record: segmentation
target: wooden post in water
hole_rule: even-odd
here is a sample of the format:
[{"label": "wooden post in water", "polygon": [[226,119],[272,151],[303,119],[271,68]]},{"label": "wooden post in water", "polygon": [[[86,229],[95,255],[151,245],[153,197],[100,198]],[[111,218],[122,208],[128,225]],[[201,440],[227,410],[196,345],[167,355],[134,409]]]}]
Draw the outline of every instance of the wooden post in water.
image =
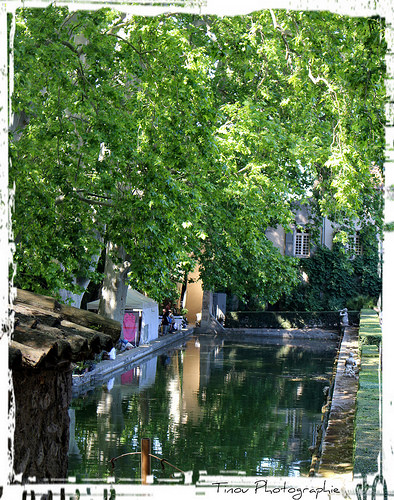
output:
[{"label": "wooden post in water", "polygon": [[151,449],[151,438],[142,438],[141,441],[141,484],[147,484],[147,476],[151,475],[151,459],[150,455]]}]

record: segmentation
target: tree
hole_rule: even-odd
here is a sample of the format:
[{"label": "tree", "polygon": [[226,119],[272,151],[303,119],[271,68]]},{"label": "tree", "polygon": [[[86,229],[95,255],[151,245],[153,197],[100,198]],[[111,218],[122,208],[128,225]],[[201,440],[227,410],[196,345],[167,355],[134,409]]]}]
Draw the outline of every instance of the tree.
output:
[{"label": "tree", "polygon": [[[78,285],[89,279],[102,280],[94,265],[104,247],[115,249],[108,256],[115,266],[121,267],[131,285],[161,301],[198,261],[205,288],[225,287],[240,295],[256,294],[272,302],[297,283],[295,261],[279,255],[264,235],[268,227],[292,222],[292,202],[305,199],[313,191],[316,218],[326,215],[336,222],[371,217],[379,227],[381,218],[381,199],[371,182],[372,161],[381,170],[383,162],[383,118],[384,86],[381,74],[383,54],[380,42],[383,26],[379,19],[351,19],[329,14],[263,11],[237,18],[198,17],[191,15],[166,15],[153,18],[130,17],[105,9],[92,13],[70,14],[66,8],[49,7],[44,10],[22,9],[17,15],[14,109],[20,119],[11,136],[11,180],[17,183],[15,216],[17,286],[54,293],[61,289],[82,292]],[[57,61],[57,72],[52,72],[53,60]]]},{"label": "tree", "polygon": [[380,225],[382,198],[376,191],[376,175],[381,178],[384,158],[384,105],[385,99],[384,76],[384,61],[385,45],[382,41],[384,26],[383,20],[349,18],[322,12],[263,11],[252,15],[231,19],[212,19],[209,29],[215,35],[218,67],[215,77],[219,93],[228,105],[220,109],[229,111],[223,121],[230,117],[234,125],[231,139],[238,139],[234,156],[238,162],[264,162],[264,168],[271,179],[274,175],[288,182],[287,193],[307,198],[314,189],[316,215],[325,216],[338,223],[351,219],[374,220]]},{"label": "tree", "polygon": [[[53,290],[72,288],[75,275],[87,275],[94,257],[108,241],[116,248],[123,248],[130,263],[130,277],[140,288],[156,297],[166,293],[182,270],[181,261],[187,265],[199,235],[199,178],[193,174],[198,169],[204,174],[208,164],[198,150],[205,142],[204,155],[209,155],[209,118],[212,111],[192,53],[181,60],[182,48],[177,45],[181,37],[169,36],[173,23],[154,18],[148,25],[142,18],[131,19],[126,26],[121,16],[106,10],[69,16],[67,9],[50,8],[45,11],[21,11],[16,54],[17,82],[28,74],[30,79],[17,85],[14,99],[17,113],[27,112],[29,121],[13,140],[13,175],[19,186],[15,217],[18,250],[16,258],[19,269],[17,278],[23,286]],[[50,70],[54,58],[58,60],[59,70],[55,75]],[[33,75],[28,68],[33,66],[33,58],[38,61]],[[48,238],[48,233],[56,227],[54,238]],[[122,27],[124,36],[117,34]]]}]

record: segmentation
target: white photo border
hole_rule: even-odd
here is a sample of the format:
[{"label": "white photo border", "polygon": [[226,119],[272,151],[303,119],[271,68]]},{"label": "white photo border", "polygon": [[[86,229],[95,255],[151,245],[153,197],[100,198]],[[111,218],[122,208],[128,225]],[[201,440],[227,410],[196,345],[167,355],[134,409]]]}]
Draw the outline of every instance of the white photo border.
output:
[{"label": "white photo border", "polygon": [[[14,427],[12,406],[9,410],[9,392],[11,377],[8,368],[8,344],[12,331],[12,319],[7,312],[16,292],[9,280],[9,270],[12,265],[13,246],[11,220],[13,193],[8,190],[8,137],[9,91],[12,87],[12,70],[8,71],[7,13],[13,13],[20,7],[44,8],[53,3],[59,6],[66,6],[71,10],[97,10],[104,6],[135,15],[153,16],[171,12],[219,15],[241,15],[264,9],[316,10],[357,17],[379,16],[385,19],[387,51],[386,56],[386,86],[387,94],[386,115],[385,208],[385,224],[394,223],[394,106],[394,0],[220,0],[180,1],[149,1],[125,2],[93,0],[88,2],[62,0],[57,2],[33,0],[11,0],[7,2],[0,0],[0,252],[0,381],[0,421],[2,428],[0,435],[0,498],[11,499],[33,498],[32,491],[38,498],[52,490],[53,498],[79,498],[94,499],[131,498],[135,496],[164,496],[169,493],[168,486],[134,485],[103,484],[77,485],[70,482],[63,484],[11,484],[12,470],[12,454],[8,450],[10,437]],[[394,259],[394,232],[385,231],[383,246],[382,341],[383,370],[382,375],[383,409],[382,414],[383,468],[381,472],[387,484],[389,496],[394,495],[394,433],[392,429],[394,421],[394,333],[390,330],[394,323]],[[202,494],[206,497],[222,495],[213,488],[198,488],[191,486],[171,486],[172,499],[191,497]],[[329,482],[340,488],[342,498],[363,498],[356,490],[357,480],[345,482],[334,476]],[[302,478],[303,488],[316,488],[316,480],[312,478]],[[313,494],[303,498],[328,498]],[[281,495],[271,495],[266,498],[281,499]],[[370,488],[366,498],[372,498]],[[290,500],[292,495],[285,495]],[[331,498],[339,498],[338,494]]]}]

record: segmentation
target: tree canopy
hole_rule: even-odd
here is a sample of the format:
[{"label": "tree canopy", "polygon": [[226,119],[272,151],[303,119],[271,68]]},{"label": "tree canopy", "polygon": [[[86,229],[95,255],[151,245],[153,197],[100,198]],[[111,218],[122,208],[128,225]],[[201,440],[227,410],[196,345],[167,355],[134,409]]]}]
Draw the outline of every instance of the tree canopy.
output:
[{"label": "tree canopy", "polygon": [[108,243],[124,250],[128,279],[133,287],[161,301],[198,262],[205,288],[225,288],[241,296],[251,292],[273,303],[298,281],[294,259],[281,255],[264,234],[267,228],[292,223],[294,201],[311,203],[317,220],[324,215],[341,225],[355,219],[381,226],[381,196],[376,187],[383,168],[384,142],[384,25],[381,19],[345,18],[334,14],[313,12],[263,11],[240,17],[201,17],[193,15],[165,15],[149,18],[130,16],[107,9],[75,13],[52,5],[45,9],[22,9],[16,12],[14,120],[11,132],[11,182],[17,183],[13,224],[16,243],[17,285],[34,291],[56,293],[61,289],[80,291],[76,278],[83,277],[99,281],[104,277],[97,270],[97,259]]}]

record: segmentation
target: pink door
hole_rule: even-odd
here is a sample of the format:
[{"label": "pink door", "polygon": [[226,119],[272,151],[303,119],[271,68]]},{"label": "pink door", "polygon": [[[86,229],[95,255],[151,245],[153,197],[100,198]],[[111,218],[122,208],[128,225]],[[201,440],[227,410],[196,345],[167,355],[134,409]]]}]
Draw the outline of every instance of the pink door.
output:
[{"label": "pink door", "polygon": [[131,343],[135,344],[135,340],[138,324],[138,313],[130,312],[126,312],[123,319],[123,335],[124,339]]}]

